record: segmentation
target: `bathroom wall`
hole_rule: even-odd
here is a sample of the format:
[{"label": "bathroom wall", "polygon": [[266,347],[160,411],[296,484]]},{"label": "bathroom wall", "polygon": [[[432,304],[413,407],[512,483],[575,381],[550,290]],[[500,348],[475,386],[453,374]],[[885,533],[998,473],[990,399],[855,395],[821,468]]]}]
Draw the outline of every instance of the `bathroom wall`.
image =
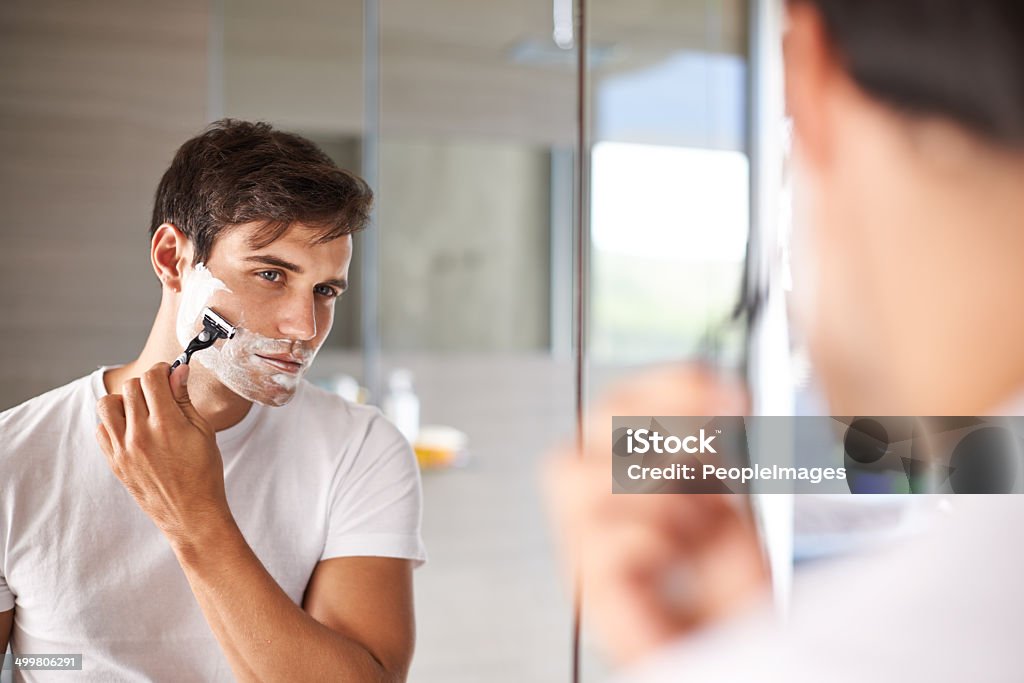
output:
[{"label": "bathroom wall", "polygon": [[154,188],[178,144],[203,127],[207,111],[207,69],[208,1],[192,0],[164,3],[118,0],[101,2],[5,0],[0,5],[0,234],[2,238],[0,285],[3,307],[0,325],[4,362],[0,364],[0,410],[90,371],[98,364],[129,360],[143,343],[159,300],[159,290],[149,264],[147,234]]}]

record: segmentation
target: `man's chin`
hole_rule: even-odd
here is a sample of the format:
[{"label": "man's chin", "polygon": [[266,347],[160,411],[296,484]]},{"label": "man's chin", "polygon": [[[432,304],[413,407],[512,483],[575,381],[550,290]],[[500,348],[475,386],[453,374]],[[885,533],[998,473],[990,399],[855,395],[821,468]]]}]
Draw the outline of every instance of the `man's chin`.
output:
[{"label": "man's chin", "polygon": [[254,372],[247,372],[240,368],[219,366],[209,370],[212,378],[228,390],[244,400],[272,407],[280,407],[286,405],[294,398],[302,379],[302,375],[280,375],[270,376]]},{"label": "man's chin", "polygon": [[252,402],[271,407],[281,407],[291,402],[295,395],[295,390],[285,393],[280,392],[270,395],[256,395],[249,398]]},{"label": "man's chin", "polygon": [[268,379],[262,382],[232,382],[230,377],[222,380],[226,387],[242,398],[252,402],[271,407],[280,407],[289,403],[295,397],[300,379],[296,378],[295,383],[289,386],[282,386]]}]

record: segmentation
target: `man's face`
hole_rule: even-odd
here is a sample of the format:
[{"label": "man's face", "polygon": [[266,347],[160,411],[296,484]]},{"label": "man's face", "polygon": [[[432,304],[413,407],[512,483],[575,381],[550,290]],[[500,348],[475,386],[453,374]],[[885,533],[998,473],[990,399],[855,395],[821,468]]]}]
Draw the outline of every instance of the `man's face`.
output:
[{"label": "man's face", "polygon": [[184,275],[176,329],[179,343],[184,347],[202,328],[202,309],[209,306],[237,328],[235,337],[195,354],[191,362],[210,372],[219,382],[243,399],[277,407],[291,400],[301,379],[331,329],[336,301],[346,286],[353,245],[350,235],[322,244],[310,244],[311,230],[296,223],[277,241],[257,250],[249,242],[257,226],[237,225],[217,238],[207,262],[188,270]]}]

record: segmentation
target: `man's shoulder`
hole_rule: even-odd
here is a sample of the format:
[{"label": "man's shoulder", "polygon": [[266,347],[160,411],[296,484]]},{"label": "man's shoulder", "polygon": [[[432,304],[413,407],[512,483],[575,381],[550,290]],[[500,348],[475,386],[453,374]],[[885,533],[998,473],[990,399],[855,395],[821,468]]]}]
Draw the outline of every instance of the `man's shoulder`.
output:
[{"label": "man's shoulder", "polygon": [[383,417],[380,410],[374,406],[355,403],[349,401],[337,394],[322,388],[308,381],[303,380],[300,391],[296,395],[295,400],[286,407],[309,416],[329,418],[329,424],[349,423],[349,427],[354,424],[369,424]]},{"label": "man's shoulder", "polygon": [[271,410],[293,428],[300,429],[307,438],[319,433],[334,443],[360,444],[377,448],[405,442],[400,433],[383,415],[380,409],[375,406],[350,402],[342,397],[304,380],[301,388],[292,402],[282,408],[276,408]]},{"label": "man's shoulder", "polygon": [[0,437],[8,448],[33,436],[41,430],[54,431],[66,430],[70,423],[80,416],[86,404],[95,398],[92,389],[95,373],[91,373],[32,398],[0,413]]}]

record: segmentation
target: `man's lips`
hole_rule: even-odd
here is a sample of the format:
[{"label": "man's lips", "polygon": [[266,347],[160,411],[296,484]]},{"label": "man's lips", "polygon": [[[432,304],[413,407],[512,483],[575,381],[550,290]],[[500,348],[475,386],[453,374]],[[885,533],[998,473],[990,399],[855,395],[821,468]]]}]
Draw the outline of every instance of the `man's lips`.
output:
[{"label": "man's lips", "polygon": [[288,355],[267,355],[255,354],[264,362],[281,371],[293,374],[297,374],[302,368],[304,364],[293,357]]}]

